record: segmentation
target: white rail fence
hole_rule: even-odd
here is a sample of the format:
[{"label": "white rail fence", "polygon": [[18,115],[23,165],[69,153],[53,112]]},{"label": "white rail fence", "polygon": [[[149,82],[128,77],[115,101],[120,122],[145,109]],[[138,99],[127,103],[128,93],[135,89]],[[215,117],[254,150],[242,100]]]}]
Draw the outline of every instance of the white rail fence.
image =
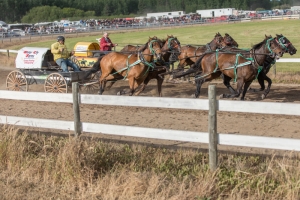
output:
[{"label": "white rail fence", "polygon": [[[66,103],[73,103],[74,113],[74,121],[69,121],[42,119],[0,115],[0,124],[6,124],[33,127],[74,131],[76,136],[82,132],[97,133],[156,139],[189,142],[204,143],[209,144],[210,151],[210,160],[212,160],[211,169],[215,169],[217,165],[217,144],[222,145],[262,148],[297,151],[300,151],[300,139],[268,137],[245,135],[227,134],[217,133],[216,121],[217,121],[216,111],[236,112],[269,114],[290,115],[300,116],[300,104],[290,103],[256,102],[242,101],[216,100],[215,95],[215,86],[209,85],[209,99],[168,98],[150,97],[137,97],[104,95],[91,95],[78,93],[78,84],[73,82],[73,94],[46,93],[36,92],[21,92],[0,90],[0,99],[53,102]],[[209,110],[209,127],[208,132],[200,132],[177,130],[173,130],[154,128],[135,127],[127,126],[102,124],[83,122],[80,121],[80,115],[79,104],[93,104],[123,106],[150,107],[161,108],[183,109],[198,110]]]},{"label": "white rail fence", "polygon": [[[296,63],[300,62],[300,58],[281,58],[275,62],[290,63]],[[12,50],[4,49],[0,49],[0,54],[1,52],[3,53],[7,53],[7,54],[9,58],[10,53],[18,53],[18,50]]]}]

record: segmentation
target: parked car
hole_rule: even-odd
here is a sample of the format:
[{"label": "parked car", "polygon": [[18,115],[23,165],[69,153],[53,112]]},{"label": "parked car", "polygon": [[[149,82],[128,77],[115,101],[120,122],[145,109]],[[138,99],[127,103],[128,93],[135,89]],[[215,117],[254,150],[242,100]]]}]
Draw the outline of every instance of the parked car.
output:
[{"label": "parked car", "polygon": [[8,31],[10,32],[1,32],[1,37],[3,38],[16,37],[20,37],[21,35],[21,34],[16,32],[12,32]]},{"label": "parked car", "polygon": [[19,34],[21,36],[25,36],[26,33],[24,33],[26,32],[21,29],[11,29],[10,33],[11,32],[12,32],[16,34],[17,36]]},{"label": "parked car", "polygon": [[64,27],[64,31],[67,32],[75,32],[86,31],[87,29],[87,27],[79,25],[75,25],[77,26],[72,26]]}]

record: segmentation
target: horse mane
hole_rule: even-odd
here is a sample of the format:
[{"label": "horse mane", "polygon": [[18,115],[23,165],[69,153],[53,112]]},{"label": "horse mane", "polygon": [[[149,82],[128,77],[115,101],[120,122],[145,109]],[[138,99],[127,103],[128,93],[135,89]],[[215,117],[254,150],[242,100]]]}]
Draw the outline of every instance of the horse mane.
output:
[{"label": "horse mane", "polygon": [[[160,42],[162,41],[155,36],[153,38],[149,37],[148,43],[147,41],[142,47],[141,45],[142,49],[141,47],[140,51],[144,51],[147,47],[148,49],[148,46],[149,42],[153,40],[156,40]],[[161,46],[161,43],[160,44]]]},{"label": "horse mane", "polygon": [[257,49],[261,47],[266,41],[268,39],[272,38],[272,36],[266,36],[264,40],[263,41],[256,44],[252,46],[253,49]]}]

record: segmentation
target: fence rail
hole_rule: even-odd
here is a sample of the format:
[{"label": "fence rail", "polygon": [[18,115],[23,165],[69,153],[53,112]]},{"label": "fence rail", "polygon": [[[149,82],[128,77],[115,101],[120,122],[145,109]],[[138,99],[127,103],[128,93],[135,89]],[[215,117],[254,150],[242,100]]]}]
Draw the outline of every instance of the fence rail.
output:
[{"label": "fence rail", "polygon": [[[73,94],[46,93],[36,92],[21,92],[0,90],[0,99],[54,102],[67,103],[73,103],[74,117],[74,121],[69,121],[29,118],[0,115],[0,123],[23,126],[74,131],[76,136],[83,132],[108,134],[155,139],[188,142],[204,143],[209,144],[209,150],[210,168],[214,171],[217,167],[217,144],[225,145],[285,150],[300,151],[300,139],[268,137],[217,133],[217,111],[237,112],[270,114],[291,115],[300,116],[300,104],[290,103],[249,102],[243,101],[216,100],[215,85],[209,85],[209,99],[166,98],[150,97],[135,97],[123,96],[101,95],[91,95],[78,93],[79,84],[75,82],[72,85]],[[80,113],[79,104],[92,104],[105,105],[128,106],[164,108],[199,110],[209,110],[209,118],[208,133],[190,131],[153,128],[136,127],[116,125],[102,124],[83,122],[80,121]]]}]

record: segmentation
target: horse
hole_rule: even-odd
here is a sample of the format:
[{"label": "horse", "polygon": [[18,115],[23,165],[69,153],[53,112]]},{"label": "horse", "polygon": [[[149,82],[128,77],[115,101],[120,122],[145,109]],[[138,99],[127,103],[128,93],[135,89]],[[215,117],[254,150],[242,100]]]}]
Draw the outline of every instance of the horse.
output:
[{"label": "horse", "polygon": [[[257,78],[261,88],[257,89],[249,88],[249,91],[257,92],[260,91],[266,91],[262,94],[261,98],[263,99],[267,96],[270,91],[272,81],[267,75],[267,74],[272,66],[276,61],[274,57],[268,56],[265,61],[263,65],[263,69],[259,74]],[[296,54],[297,50],[290,41],[290,40],[281,34],[279,36],[277,33],[275,39],[277,43],[279,43],[281,47],[284,51],[284,53],[288,53],[291,55],[292,55]],[[265,89],[265,85],[264,83],[265,79],[268,83],[268,85],[266,90]]]},{"label": "horse", "polygon": [[243,56],[247,53],[228,52],[224,51],[218,52],[220,51],[205,54],[199,58],[195,64],[195,67],[198,67],[202,69],[201,74],[197,77],[195,77],[196,87],[195,97],[198,98],[200,94],[200,90],[203,83],[214,79],[219,77],[222,73],[226,76],[232,79],[236,79],[237,85],[237,90],[230,94],[223,94],[222,97],[225,98],[230,98],[239,97],[242,92],[241,100],[244,100],[245,95],[249,87],[252,82],[258,75],[262,69],[262,66],[268,55],[272,54],[274,57],[278,58],[282,56],[283,52],[280,46],[275,39],[270,36],[265,36],[265,39],[261,42],[253,46],[251,50],[247,54],[250,56]]},{"label": "horse", "polygon": [[223,38],[219,32],[214,36],[213,40],[205,45],[198,47],[187,45],[181,48],[181,52],[179,56],[178,57],[179,62],[178,67],[179,70],[183,70],[185,66],[190,66],[192,67],[199,57],[205,53],[214,51],[218,49],[220,49],[226,46],[237,47],[238,47],[238,44],[227,32]]},{"label": "horse", "polygon": [[100,87],[99,94],[103,93],[107,81],[115,81],[123,79],[128,79],[130,90],[129,96],[134,95],[136,88],[144,81],[148,74],[150,69],[155,67],[154,62],[161,60],[162,56],[161,48],[162,44],[161,43],[156,36],[152,38],[150,36],[148,42],[145,44],[143,49],[136,54],[126,55],[120,52],[112,52],[104,56],[100,60],[100,65],[101,75],[99,79]]},{"label": "horse", "polygon": [[[171,35],[167,35],[167,39],[162,39],[161,42],[162,60],[159,62],[155,63],[156,67],[150,70],[147,77],[146,78],[140,88],[136,91],[135,95],[139,95],[145,88],[151,79],[156,79],[157,81],[158,96],[162,97],[162,85],[164,78],[164,74],[168,69],[170,65],[171,64],[177,60],[170,60],[170,57],[172,57],[172,55],[176,55],[180,53],[180,48],[181,48],[179,40],[175,36]],[[127,54],[128,53],[134,53],[140,51],[143,46],[126,45],[120,52]],[[111,88],[114,83],[115,82],[111,82],[111,84],[106,88]],[[122,93],[120,92],[117,94],[122,94],[127,93],[123,91]]]},{"label": "horse", "polygon": [[[265,91],[260,98],[264,99],[267,96],[270,91],[271,86],[272,82],[270,78],[267,75],[267,74],[272,66],[276,61],[275,57],[273,56],[268,55],[265,60],[264,62],[262,71],[258,74],[257,79],[261,87],[260,89],[255,89],[249,88],[249,91],[257,92],[260,91]],[[288,54],[293,55],[295,54],[297,50],[288,39],[281,34],[280,35],[276,34],[275,40],[279,45],[280,43],[281,48],[284,52],[285,53],[290,53]],[[225,76],[227,75],[222,74],[223,82],[225,86],[229,89],[232,94],[236,93],[236,92],[232,87],[230,84],[231,77]],[[244,51],[246,50],[236,49],[230,49],[230,48],[226,50],[237,52],[240,51],[240,53],[246,52]],[[268,86],[266,90],[265,89],[265,85],[264,83],[265,79],[268,83]]]},{"label": "horse", "polygon": [[167,35],[167,38],[164,40],[162,40],[163,45],[161,49],[162,51],[162,61],[157,63],[156,62],[157,67],[151,70],[146,78],[143,83],[141,87],[137,92],[136,94],[139,95],[145,88],[151,79],[156,79],[157,81],[158,96],[162,97],[162,85],[164,78],[164,76],[169,69],[171,64],[175,62],[177,60],[173,58],[177,56],[180,52],[181,47],[180,43],[178,39],[172,35]]},{"label": "horse", "polygon": [[120,52],[127,53],[127,54],[138,53],[138,51],[139,51],[144,48],[144,45],[126,45],[125,47],[120,50]]}]

